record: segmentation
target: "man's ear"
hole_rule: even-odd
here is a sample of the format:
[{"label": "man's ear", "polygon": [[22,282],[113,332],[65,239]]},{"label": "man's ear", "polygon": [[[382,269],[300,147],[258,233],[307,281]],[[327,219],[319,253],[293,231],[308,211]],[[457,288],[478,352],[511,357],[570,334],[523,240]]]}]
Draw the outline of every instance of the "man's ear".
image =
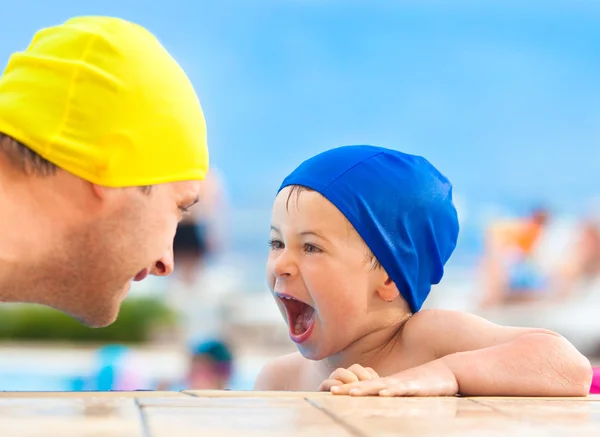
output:
[{"label": "man's ear", "polygon": [[378,287],[376,291],[381,299],[387,302],[391,302],[395,300],[400,294],[398,289],[396,285],[390,277],[387,275],[385,281]]},{"label": "man's ear", "polygon": [[98,198],[102,200],[103,200],[107,197],[108,193],[107,192],[107,188],[93,183],[90,183],[91,188],[94,195]]},{"label": "man's ear", "polygon": [[93,183],[89,183],[94,196],[101,200],[106,200],[112,197],[117,196],[123,196],[125,191],[123,189],[117,188],[107,187]]},{"label": "man's ear", "polygon": [[94,201],[95,207],[101,207],[103,208],[107,206],[110,208],[120,205],[126,200],[127,196],[126,190],[118,188],[107,187],[93,183],[89,183],[89,187]]}]

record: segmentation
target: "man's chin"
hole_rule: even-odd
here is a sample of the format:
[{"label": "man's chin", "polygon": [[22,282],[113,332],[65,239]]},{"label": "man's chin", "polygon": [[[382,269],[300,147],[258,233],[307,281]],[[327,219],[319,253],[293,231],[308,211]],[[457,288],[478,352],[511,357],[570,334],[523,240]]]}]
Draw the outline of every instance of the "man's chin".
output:
[{"label": "man's chin", "polygon": [[112,313],[108,313],[100,315],[94,315],[92,318],[88,315],[71,315],[73,318],[82,324],[90,328],[104,328],[109,326],[113,324],[117,319],[118,311]]},{"label": "man's chin", "polygon": [[85,308],[62,308],[54,307],[58,310],[78,321],[80,323],[91,328],[103,328],[111,325],[116,321],[119,314],[121,301],[111,302],[104,301],[101,305],[96,305],[92,302],[88,303]]},{"label": "man's chin", "polygon": [[129,280],[125,285],[122,290],[119,294],[118,296],[119,304],[123,302],[125,300],[129,293],[131,289],[132,284],[132,280]]}]

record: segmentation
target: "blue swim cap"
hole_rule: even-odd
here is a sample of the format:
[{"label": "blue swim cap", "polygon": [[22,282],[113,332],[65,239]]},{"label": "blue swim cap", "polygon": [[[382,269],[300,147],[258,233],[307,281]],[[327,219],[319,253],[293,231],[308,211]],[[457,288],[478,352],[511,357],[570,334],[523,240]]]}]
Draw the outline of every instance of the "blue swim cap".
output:
[{"label": "blue swim cap", "polygon": [[197,344],[192,347],[191,352],[193,356],[207,355],[216,362],[233,361],[232,353],[228,346],[224,342],[217,340],[208,340],[201,343]]},{"label": "blue swim cap", "polygon": [[419,311],[431,289],[431,285],[439,283],[444,273],[444,267],[456,246],[459,230],[457,214],[452,198],[452,184],[437,169],[424,158],[380,147],[362,145],[335,148],[317,155],[305,161],[285,178],[278,191],[290,185],[300,185],[320,193],[341,211],[354,227],[394,282],[413,312]]}]

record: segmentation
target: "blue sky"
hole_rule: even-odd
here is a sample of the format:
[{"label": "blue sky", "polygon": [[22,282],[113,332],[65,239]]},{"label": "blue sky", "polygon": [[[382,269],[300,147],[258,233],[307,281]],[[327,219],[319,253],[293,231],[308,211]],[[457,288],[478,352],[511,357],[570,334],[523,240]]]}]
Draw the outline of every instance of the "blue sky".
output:
[{"label": "blue sky", "polygon": [[522,206],[541,199],[564,211],[575,211],[599,191],[597,183],[600,167],[600,3],[593,1],[467,1],[237,0],[151,2],[132,0],[77,1],[22,1],[19,7],[4,8],[0,39],[0,58],[3,66],[10,53],[24,48],[36,30],[76,15],[93,14],[113,15],[136,21],[155,33],[190,75],[206,112],[213,163],[223,170],[236,208],[257,210],[262,222],[278,183],[300,160],[325,149],[345,144],[376,144],[426,156],[450,178],[469,218],[487,205]]}]

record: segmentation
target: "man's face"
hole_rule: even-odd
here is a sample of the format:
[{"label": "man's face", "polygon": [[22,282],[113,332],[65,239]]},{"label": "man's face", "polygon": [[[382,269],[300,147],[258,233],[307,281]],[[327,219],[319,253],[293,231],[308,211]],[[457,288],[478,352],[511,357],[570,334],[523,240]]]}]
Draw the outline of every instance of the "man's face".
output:
[{"label": "man's face", "polygon": [[121,303],[125,298],[133,280],[142,280],[149,274],[161,276],[169,275],[174,269],[172,245],[177,225],[185,211],[197,201],[200,191],[201,181],[192,181],[162,184],[153,186],[146,192],[139,188],[114,189],[94,186],[91,203],[94,207],[86,209],[86,214],[67,226],[68,235],[63,235],[52,255],[40,260],[39,273],[44,285],[40,302],[64,312],[92,327],[104,327],[116,321]]}]

